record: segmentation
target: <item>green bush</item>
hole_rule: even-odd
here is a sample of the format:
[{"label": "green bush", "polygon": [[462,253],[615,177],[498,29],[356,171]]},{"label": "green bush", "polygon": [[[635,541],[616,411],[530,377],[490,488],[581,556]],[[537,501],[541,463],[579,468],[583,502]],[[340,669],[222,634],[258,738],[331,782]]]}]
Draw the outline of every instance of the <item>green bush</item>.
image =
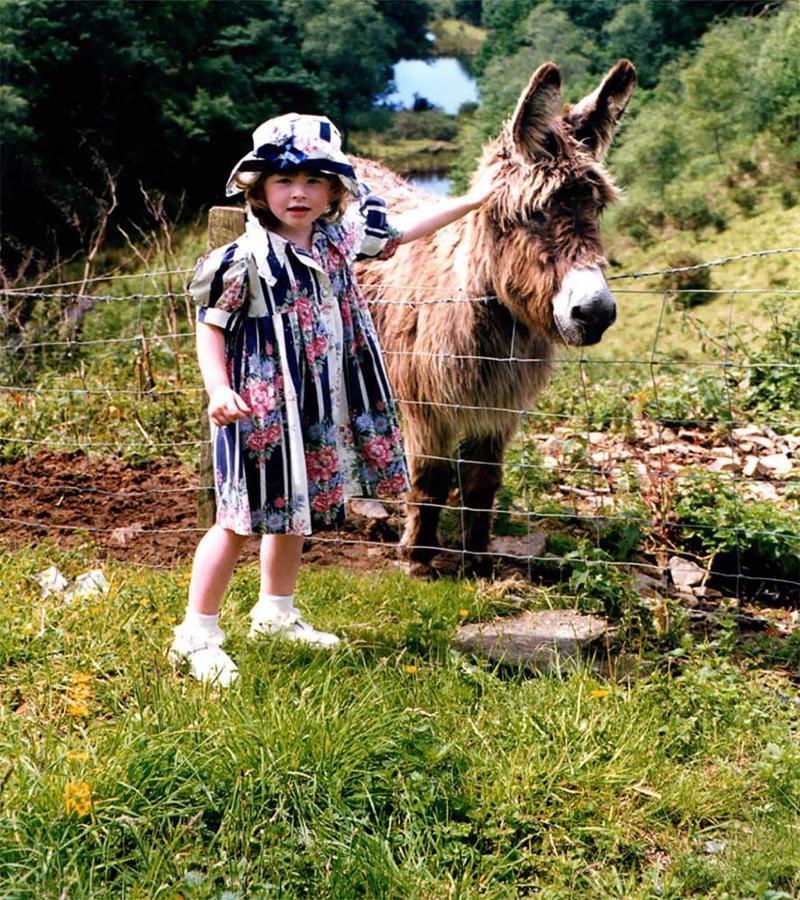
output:
[{"label": "green bush", "polygon": [[437,108],[430,108],[425,110],[413,111],[404,110],[396,113],[386,136],[389,140],[424,139],[443,141],[454,141],[458,135],[458,125],[454,117]]},{"label": "green bush", "polygon": [[784,319],[780,305],[768,308],[773,318],[763,346],[749,357],[749,361],[756,365],[750,370],[745,396],[745,406],[761,414],[780,413],[794,420],[800,409],[800,313]]},{"label": "green bush", "polygon": [[688,308],[705,303],[711,295],[703,292],[712,288],[711,273],[710,268],[690,268],[702,264],[702,259],[690,250],[674,254],[668,258],[668,264],[671,269],[688,269],[688,271],[678,271],[665,274],[662,279],[661,284],[664,290],[674,292],[674,300],[681,307]]},{"label": "green bush", "polygon": [[758,202],[758,198],[755,192],[748,188],[736,187],[731,190],[731,197],[734,202],[742,211],[746,215],[752,215]]},{"label": "green bush", "polygon": [[780,201],[783,208],[788,209],[793,208],[797,203],[797,196],[787,185],[782,185],[780,192]]},{"label": "green bush", "polygon": [[[736,589],[747,593],[756,592],[774,579],[796,582],[800,576],[800,536],[797,530],[796,516],[770,502],[745,499],[730,480],[704,472],[696,472],[674,507],[675,542],[701,554],[714,556],[712,568],[718,576],[725,579],[736,578]],[[776,582],[770,589],[785,593],[800,593],[790,585],[781,585]]]}]

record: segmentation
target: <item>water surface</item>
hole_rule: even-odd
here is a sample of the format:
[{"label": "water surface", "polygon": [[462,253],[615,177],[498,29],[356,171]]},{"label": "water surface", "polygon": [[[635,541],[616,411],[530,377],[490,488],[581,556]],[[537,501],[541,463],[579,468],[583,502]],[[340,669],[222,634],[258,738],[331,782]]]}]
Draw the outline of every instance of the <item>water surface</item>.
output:
[{"label": "water surface", "polygon": [[394,67],[394,79],[396,90],[386,98],[389,103],[407,108],[413,107],[415,94],[425,98],[431,103],[442,108],[449,114],[455,114],[463,103],[479,101],[475,79],[470,76],[459,61],[453,57],[440,57],[429,61],[419,60],[400,60]]}]

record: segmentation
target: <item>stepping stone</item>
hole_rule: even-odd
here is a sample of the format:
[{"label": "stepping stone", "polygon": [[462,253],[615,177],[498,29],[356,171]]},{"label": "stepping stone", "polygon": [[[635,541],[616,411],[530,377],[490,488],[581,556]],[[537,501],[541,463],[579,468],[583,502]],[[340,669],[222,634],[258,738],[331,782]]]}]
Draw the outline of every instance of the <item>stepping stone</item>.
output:
[{"label": "stepping stone", "polygon": [[572,610],[547,610],[543,611],[526,611],[517,616],[500,618],[488,623],[473,623],[461,625],[451,643],[454,648],[499,662],[521,666],[535,670],[545,670],[575,663],[584,655],[591,656],[595,644],[609,632],[609,625],[604,619]]}]

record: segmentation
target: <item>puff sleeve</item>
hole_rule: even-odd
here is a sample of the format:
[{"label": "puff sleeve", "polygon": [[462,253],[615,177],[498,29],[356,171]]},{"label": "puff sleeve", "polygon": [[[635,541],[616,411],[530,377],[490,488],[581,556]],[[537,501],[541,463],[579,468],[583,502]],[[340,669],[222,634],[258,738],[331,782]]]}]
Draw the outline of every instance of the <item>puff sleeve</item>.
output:
[{"label": "puff sleeve", "polygon": [[352,260],[371,258],[389,259],[396,250],[402,235],[389,221],[385,202],[371,192],[367,185],[359,182],[359,198],[347,211],[341,222],[341,226],[345,234],[345,243],[350,251],[349,255]]},{"label": "puff sleeve", "polygon": [[198,307],[197,321],[229,330],[237,313],[245,312],[249,289],[248,269],[251,254],[244,241],[238,240],[212,251],[198,260],[194,277],[189,286],[189,291]]}]

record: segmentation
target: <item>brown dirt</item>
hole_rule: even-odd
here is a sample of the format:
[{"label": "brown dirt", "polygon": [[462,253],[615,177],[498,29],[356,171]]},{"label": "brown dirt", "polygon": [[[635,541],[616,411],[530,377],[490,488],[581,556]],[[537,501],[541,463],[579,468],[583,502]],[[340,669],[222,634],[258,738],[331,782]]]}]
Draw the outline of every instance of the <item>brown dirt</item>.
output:
[{"label": "brown dirt", "polygon": [[[197,475],[169,457],[136,466],[114,457],[87,457],[81,453],[44,453],[14,461],[0,461],[0,494],[2,498],[0,522],[0,546],[17,547],[49,539],[66,549],[90,543],[98,557],[154,566],[170,566],[190,559],[201,532],[196,521]],[[318,565],[343,565],[351,569],[375,570],[392,564],[397,556],[391,545],[398,541],[397,523],[353,523],[341,532],[323,534],[306,546],[305,561]],[[258,544],[254,540],[247,556],[256,557]]]}]

